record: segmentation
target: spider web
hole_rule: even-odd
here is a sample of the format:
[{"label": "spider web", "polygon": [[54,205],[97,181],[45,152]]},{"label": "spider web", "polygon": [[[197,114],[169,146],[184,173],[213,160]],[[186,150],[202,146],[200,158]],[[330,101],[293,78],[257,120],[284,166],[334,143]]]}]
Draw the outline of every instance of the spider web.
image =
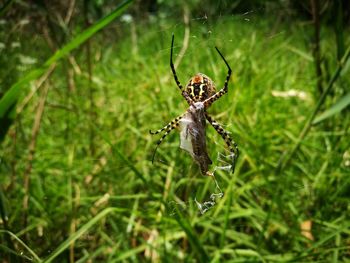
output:
[{"label": "spider web", "polygon": [[[230,106],[231,112],[223,117],[218,118],[222,126],[226,125],[230,127],[234,126],[234,117],[229,120],[226,116],[234,116],[235,102],[234,98],[238,92],[235,83],[235,79],[239,73],[235,69],[234,65],[242,61],[241,53],[234,43],[241,37],[221,29],[216,24],[220,24],[224,27],[225,23],[236,22],[243,25],[256,23],[258,18],[255,15],[262,9],[248,10],[240,14],[227,15],[223,16],[220,14],[213,16],[203,13],[191,14],[185,8],[183,12],[183,17],[179,16],[178,20],[164,28],[159,31],[154,33],[159,34],[159,38],[164,44],[165,48],[155,51],[158,56],[162,57],[162,61],[167,61],[170,53],[171,35],[175,33],[174,50],[173,58],[179,80],[184,87],[189,78],[199,72],[207,75],[215,82],[217,91],[223,87],[227,70],[225,65],[220,57],[216,52],[214,47],[217,46],[228,61],[233,71],[228,87],[229,93],[220,99],[207,111],[216,118],[215,113],[219,112],[217,105],[221,105],[221,109],[225,109],[230,99]],[[210,167],[209,171],[211,175],[206,177],[203,184],[210,180],[212,185],[211,189],[206,192],[205,197],[199,198],[197,195],[197,189],[193,189],[191,197],[186,200],[172,200],[167,203],[171,206],[176,206],[182,210],[186,210],[190,207],[196,207],[199,214],[204,214],[213,209],[224,195],[226,190],[224,185],[220,180],[223,174],[232,177],[232,169],[235,164],[231,161],[236,158],[226,148],[226,142],[218,135],[213,136],[210,134],[216,134],[215,130],[207,123],[207,133],[208,155],[212,157],[216,154],[218,156]],[[164,65],[167,74],[160,78],[160,84],[159,91],[166,93],[166,96],[172,105],[185,105],[185,102],[178,104],[177,101],[183,100],[177,88],[168,65]],[[182,126],[176,140],[180,140],[180,147],[177,149],[184,155],[193,155],[193,150],[189,138],[185,136],[186,132]],[[180,106],[176,109],[177,113],[168,118],[181,115],[187,108],[187,106]],[[187,177],[191,176],[195,177],[202,176],[198,170],[196,174],[181,174],[180,177]],[[172,83],[174,88],[169,90],[169,83]],[[169,22],[175,17],[170,13]],[[248,39],[247,35],[242,35],[241,39]],[[235,132],[230,136],[235,140]],[[240,147],[240,141],[237,141],[238,147]],[[197,165],[193,159],[192,157],[193,165]],[[275,36],[281,33],[275,32]],[[155,68],[159,71],[159,65]],[[229,127],[227,131],[233,131]],[[179,148],[186,150],[182,152]],[[163,20],[167,20],[165,15]],[[250,38],[254,38],[253,34]],[[269,38],[274,37],[270,35]]]},{"label": "spider web", "polygon": [[[180,81],[184,87],[188,79],[198,72],[204,73],[213,79],[216,84],[217,92],[223,87],[227,69],[221,58],[216,53],[214,47],[217,45],[225,54],[224,50],[235,49],[232,45],[232,39],[228,38],[224,31],[217,31],[210,25],[212,18],[203,13],[196,17],[192,17],[185,12],[183,20],[175,24],[171,27],[160,33],[165,43],[169,42],[169,47],[159,51],[162,56],[168,57],[170,53],[170,37],[173,32],[175,34],[174,55],[174,62]],[[210,180],[213,186],[202,200],[196,196],[197,189],[193,189],[191,198],[187,200],[179,201],[172,200],[167,203],[171,206],[185,210],[189,207],[196,207],[199,213],[203,215],[212,209],[220,200],[225,194],[216,177],[219,171],[231,176],[233,166],[235,165],[232,161],[236,157],[225,149],[226,142],[218,135],[214,141],[205,139],[209,143],[213,143],[216,148],[220,147],[220,151],[217,151],[217,158],[210,167],[205,181]],[[193,165],[197,165],[194,159],[193,148],[191,144],[191,140],[186,131],[186,126],[189,122],[184,118],[185,124],[180,126],[180,135],[176,136],[180,143],[179,148],[183,149],[182,153],[186,153],[192,156]],[[204,66],[193,62],[192,67],[184,67],[190,60],[194,61],[198,55],[198,48],[204,48],[201,56],[210,58]],[[230,20],[241,20],[245,23],[251,23],[250,16],[252,12],[246,12],[246,13],[225,18]],[[172,83],[173,76],[170,72],[170,68],[166,67],[170,74],[161,79],[161,85],[168,86],[168,82]],[[169,97],[182,99],[174,82],[174,89],[167,91]],[[230,80],[229,89],[231,95],[235,85]],[[207,123],[207,131],[211,129],[210,133],[216,133],[214,129]],[[208,156],[213,156],[214,152],[209,149],[214,147],[208,147]],[[220,99],[215,103],[225,104],[225,99]],[[179,108],[179,116],[187,108]],[[227,124],[227,119],[222,118],[222,124]],[[203,176],[198,171],[194,176]],[[235,60],[229,57],[231,64]],[[212,77],[221,75],[219,79]],[[190,176],[188,173],[181,176]],[[174,215],[174,210],[169,212]],[[212,19],[219,19],[217,17]],[[203,34],[205,37],[203,41]]]},{"label": "spider web", "polygon": [[[175,215],[175,205],[177,209],[184,210],[191,206],[191,203],[194,203],[197,208],[198,212],[202,215],[206,213],[214,207],[220,200],[224,195],[224,191],[222,190],[218,181],[216,178],[217,171],[222,171],[230,175],[232,171],[232,162],[228,161],[234,157],[233,154],[224,155],[220,152],[218,152],[216,161],[216,165],[213,165],[212,170],[210,172],[210,176],[206,176],[208,181],[209,179],[215,187],[214,191],[210,191],[208,195],[209,197],[199,201],[195,195],[192,200],[180,201],[182,202],[172,200],[168,202],[168,205],[173,208],[169,215]],[[199,172],[196,176],[201,176]]]}]

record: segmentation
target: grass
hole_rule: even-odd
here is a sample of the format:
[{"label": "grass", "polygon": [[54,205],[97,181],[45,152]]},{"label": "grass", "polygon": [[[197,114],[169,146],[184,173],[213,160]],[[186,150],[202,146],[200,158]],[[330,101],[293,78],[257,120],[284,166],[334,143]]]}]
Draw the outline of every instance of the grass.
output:
[{"label": "grass", "polygon": [[[157,129],[186,110],[186,104],[172,78],[169,63],[171,33],[175,32],[175,56],[182,47],[184,28],[180,21],[163,21],[159,23],[137,24],[137,43],[126,33],[122,40],[114,41],[101,35],[93,39],[92,46],[94,62],[93,83],[97,111],[94,123],[90,119],[87,86],[88,80],[83,54],[73,53],[81,70],[74,73],[74,89],[68,91],[64,63],[59,63],[47,82],[50,87],[36,143],[34,160],[28,160],[28,151],[34,118],[42,92],[36,92],[10,130],[2,148],[1,183],[8,188],[4,192],[13,246],[13,251],[8,243],[2,243],[0,249],[5,253],[44,262],[114,262],[160,261],[165,262],[183,261],[214,262],[346,262],[349,258],[349,164],[348,115],[335,115],[331,120],[333,125],[321,124],[313,127],[290,162],[280,174],[275,172],[282,153],[293,148],[308,117],[316,106],[314,66],[310,49],[305,43],[309,36],[308,28],[297,23],[276,25],[268,18],[252,16],[248,22],[239,16],[221,17],[216,23],[211,24],[198,20],[191,21],[189,46],[177,70],[182,85],[196,72],[202,72],[210,76],[219,87],[223,85],[227,68],[213,47],[217,45],[232,67],[233,72],[228,95],[216,102],[209,111],[227,129],[238,144],[241,152],[235,174],[218,171],[216,176],[224,195],[213,208],[202,216],[193,200],[206,201],[216,189],[212,179],[202,176],[188,154],[179,149],[179,135],[175,132],[171,133],[158,150],[154,165],[150,161],[157,138],[148,134],[148,130]],[[217,152],[225,153],[224,141],[208,126],[209,154],[218,166]],[[28,219],[24,225],[22,201],[25,195],[22,179],[29,161],[32,165],[30,176]],[[274,97],[272,91],[287,91],[293,89],[306,92],[306,99]],[[89,149],[89,137],[91,126],[95,131],[96,154],[91,156]],[[322,36],[321,47],[330,47],[333,40],[330,31],[325,29]],[[307,221],[311,222],[312,240],[308,239],[300,227]],[[336,88],[349,85],[349,76],[344,74]],[[336,69],[336,60],[327,54],[332,72]],[[124,32],[129,32],[129,25],[118,23],[115,27],[121,27]],[[1,238],[5,241],[8,232],[1,231]],[[336,54],[331,48],[329,53]]]}]

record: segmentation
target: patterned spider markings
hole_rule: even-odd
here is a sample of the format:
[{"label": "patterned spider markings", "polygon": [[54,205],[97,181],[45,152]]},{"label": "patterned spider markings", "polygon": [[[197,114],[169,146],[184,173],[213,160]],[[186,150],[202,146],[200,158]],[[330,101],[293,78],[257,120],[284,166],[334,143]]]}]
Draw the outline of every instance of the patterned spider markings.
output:
[{"label": "patterned spider markings", "polygon": [[215,86],[212,80],[207,76],[201,73],[198,73],[190,79],[185,89],[187,93],[194,102],[201,102],[215,94],[216,91]]},{"label": "patterned spider markings", "polygon": [[163,135],[158,141],[152,157],[152,164],[158,147],[169,133],[175,128],[179,128],[181,141],[180,147],[190,153],[194,159],[199,165],[203,175],[212,175],[209,171],[209,166],[212,162],[207,154],[205,130],[206,121],[208,121],[221,136],[230,150],[232,159],[232,172],[234,172],[236,159],[238,158],[239,152],[237,145],[232,139],[227,131],[206,112],[207,108],[213,103],[228,92],[228,83],[232,72],[228,63],[216,46],[215,48],[225,63],[228,69],[228,73],[223,88],[217,92],[213,81],[207,76],[199,72],[188,81],[185,90],[178,79],[172,59],[173,53],[174,35],[172,35],[171,51],[170,56],[170,66],[176,83],[180,90],[182,95],[190,106],[186,112],[173,120],[161,129],[149,132],[153,135],[165,131]]}]

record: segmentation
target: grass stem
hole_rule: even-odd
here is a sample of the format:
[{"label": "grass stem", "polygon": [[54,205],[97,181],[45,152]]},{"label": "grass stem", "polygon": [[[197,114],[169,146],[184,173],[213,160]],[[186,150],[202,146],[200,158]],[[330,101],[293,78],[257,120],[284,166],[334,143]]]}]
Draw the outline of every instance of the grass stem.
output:
[{"label": "grass stem", "polygon": [[338,65],[329,82],[326,88],[323,92],[318,101],[316,106],[307,120],[302,130],[299,135],[297,140],[292,149],[289,153],[287,152],[282,156],[276,169],[276,171],[279,175],[289,163],[296,152],[299,148],[303,140],[310,130],[312,123],[324,102],[327,96],[331,90],[334,84],[340,75],[341,72],[346,63],[350,56],[350,45],[346,51],[343,57]]}]

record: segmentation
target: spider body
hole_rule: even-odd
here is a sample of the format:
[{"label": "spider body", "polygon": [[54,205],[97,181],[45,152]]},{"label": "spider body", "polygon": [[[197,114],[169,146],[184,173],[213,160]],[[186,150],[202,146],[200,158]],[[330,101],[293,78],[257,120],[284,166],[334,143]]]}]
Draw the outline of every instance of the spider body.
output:
[{"label": "spider body", "polygon": [[216,93],[216,89],[214,84],[212,80],[207,76],[205,74],[199,73],[198,73],[190,79],[185,89],[191,99],[195,102],[203,101]]},{"label": "spider body", "polygon": [[211,105],[215,101],[228,92],[228,84],[231,74],[231,68],[219,50],[215,47],[217,51],[225,63],[228,69],[228,73],[223,88],[217,91],[213,82],[209,77],[201,73],[197,74],[191,78],[185,88],[183,87],[178,79],[172,59],[174,39],[174,35],[173,34],[172,39],[170,59],[170,66],[176,83],[182,93],[181,93],[189,105],[188,110],[183,114],[179,116],[161,129],[149,132],[153,135],[165,131],[163,135],[158,141],[152,157],[152,163],[158,147],[164,139],[173,129],[178,128],[180,129],[180,147],[190,153],[193,158],[198,164],[203,175],[212,175],[209,171],[209,166],[212,162],[207,152],[206,141],[206,120],[210,123],[215,130],[219,133],[226,143],[231,153],[232,161],[232,172],[234,172],[235,162],[239,154],[237,145],[231,138],[228,132],[223,129],[221,125],[214,120],[206,111]]}]

